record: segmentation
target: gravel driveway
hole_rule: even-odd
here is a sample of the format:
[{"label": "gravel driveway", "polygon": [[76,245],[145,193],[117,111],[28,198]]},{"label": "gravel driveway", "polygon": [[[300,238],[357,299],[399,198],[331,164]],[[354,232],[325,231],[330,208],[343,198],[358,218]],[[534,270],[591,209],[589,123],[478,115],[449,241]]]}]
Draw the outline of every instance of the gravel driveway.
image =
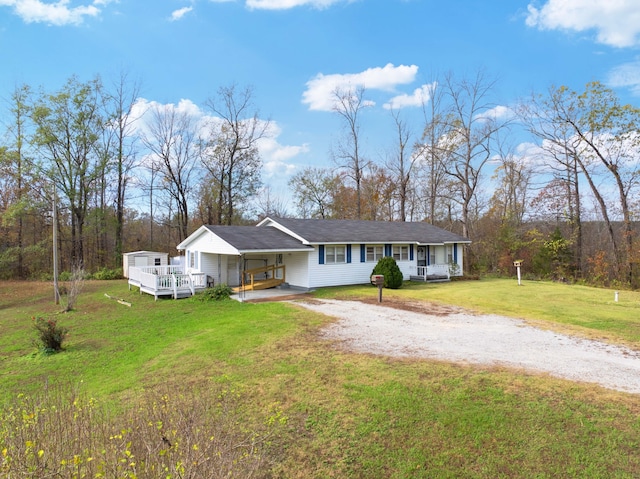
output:
[{"label": "gravel driveway", "polygon": [[436,310],[431,314],[354,301],[314,299],[294,302],[302,307],[340,319],[323,330],[323,337],[342,341],[345,347],[351,350],[386,356],[435,359],[473,364],[503,366],[545,373],[561,378],[598,384],[607,388],[633,393],[640,393],[640,353],[627,348],[561,334],[533,327],[520,320],[494,315],[475,315],[457,308]]}]

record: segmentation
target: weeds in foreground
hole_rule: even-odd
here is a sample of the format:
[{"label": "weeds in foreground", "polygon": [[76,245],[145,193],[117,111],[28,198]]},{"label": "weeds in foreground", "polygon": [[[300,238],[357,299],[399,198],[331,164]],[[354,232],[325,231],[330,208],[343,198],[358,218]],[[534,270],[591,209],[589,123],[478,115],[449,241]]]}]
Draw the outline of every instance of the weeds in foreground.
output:
[{"label": "weeds in foreground", "polygon": [[268,441],[285,419],[276,406],[270,409],[264,423],[253,430],[241,421],[239,393],[220,385],[203,388],[187,388],[146,392],[141,402],[117,417],[109,417],[106,408],[94,399],[85,397],[70,389],[47,390],[36,396],[18,395],[13,403],[0,412],[0,476],[7,479],[23,477],[117,478],[249,478],[266,476],[270,465],[267,449]]}]

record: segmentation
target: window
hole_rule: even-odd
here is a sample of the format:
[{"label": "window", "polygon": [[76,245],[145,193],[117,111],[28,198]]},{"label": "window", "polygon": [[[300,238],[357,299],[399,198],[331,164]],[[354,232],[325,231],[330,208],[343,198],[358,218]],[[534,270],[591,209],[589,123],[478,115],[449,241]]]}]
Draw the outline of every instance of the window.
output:
[{"label": "window", "polygon": [[453,246],[451,245],[446,245],[446,251],[447,263],[449,264],[453,263]]},{"label": "window", "polygon": [[339,246],[325,246],[325,263],[327,264],[346,263],[346,246],[343,245]]},{"label": "window", "polygon": [[436,263],[436,254],[435,247],[431,247],[429,253],[429,265],[435,265]]},{"label": "window", "polygon": [[190,258],[189,263],[189,267],[191,268],[195,268],[195,254],[194,252],[190,252],[189,257]]},{"label": "window", "polygon": [[408,246],[404,245],[405,246],[400,246],[394,245],[393,248],[393,258],[397,261],[405,261],[409,259],[409,250]]},{"label": "window", "polygon": [[160,266],[161,264],[161,258],[154,258],[154,266]]},{"label": "window", "polygon": [[384,249],[382,245],[378,246],[366,246],[366,262],[376,262],[384,256]]}]

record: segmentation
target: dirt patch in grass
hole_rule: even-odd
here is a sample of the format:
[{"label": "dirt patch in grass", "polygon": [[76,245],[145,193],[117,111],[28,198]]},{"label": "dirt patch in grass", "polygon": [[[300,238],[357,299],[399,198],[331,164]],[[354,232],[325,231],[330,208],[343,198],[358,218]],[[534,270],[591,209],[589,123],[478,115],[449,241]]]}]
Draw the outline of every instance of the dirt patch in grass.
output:
[{"label": "dirt patch in grass", "polygon": [[366,304],[377,305],[408,311],[436,316],[445,316],[457,313],[461,313],[474,314],[471,312],[459,307],[423,301],[413,301],[396,298],[383,299],[382,303],[378,303],[377,298],[367,298],[363,299],[359,299],[359,301]]}]

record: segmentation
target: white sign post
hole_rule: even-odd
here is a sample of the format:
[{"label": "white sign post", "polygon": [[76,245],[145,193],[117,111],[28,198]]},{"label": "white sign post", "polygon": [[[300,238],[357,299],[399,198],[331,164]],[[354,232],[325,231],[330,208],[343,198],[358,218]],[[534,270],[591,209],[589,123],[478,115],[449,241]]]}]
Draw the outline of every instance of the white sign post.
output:
[{"label": "white sign post", "polygon": [[518,283],[519,287],[521,284],[521,270],[522,260],[518,260],[513,263],[517,270],[517,275]]}]

